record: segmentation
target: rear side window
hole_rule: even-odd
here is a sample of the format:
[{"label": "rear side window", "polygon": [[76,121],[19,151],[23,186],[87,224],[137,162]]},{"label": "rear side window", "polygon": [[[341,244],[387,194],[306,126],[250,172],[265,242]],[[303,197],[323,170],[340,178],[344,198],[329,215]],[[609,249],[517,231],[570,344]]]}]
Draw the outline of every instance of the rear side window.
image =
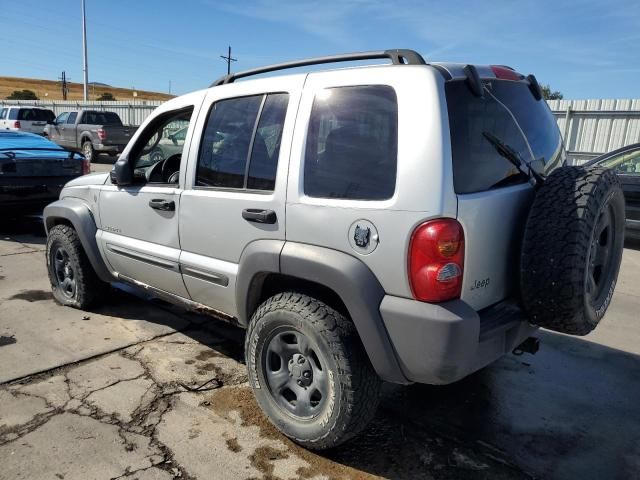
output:
[{"label": "rear side window", "polygon": [[[505,158],[498,153],[495,143],[497,141],[514,151],[525,162],[533,161],[528,146],[520,130],[508,110],[486,91],[483,98],[473,95],[464,81],[452,81],[446,83],[445,88],[448,108],[451,142],[455,191],[462,194],[483,191],[505,185],[527,181],[527,177]],[[523,93],[533,97],[526,86],[522,85]]]},{"label": "rear side window", "polygon": [[9,109],[8,119],[14,120],[18,119],[19,109],[15,108],[11,108],[13,109]]},{"label": "rear side window", "polygon": [[35,121],[36,119],[36,114],[33,108],[20,108],[19,111],[18,116],[18,120],[27,121]]},{"label": "rear side window", "polygon": [[313,197],[370,200],[381,200],[391,198],[395,190],[397,163],[397,123],[398,111],[395,91],[390,86],[375,85],[330,88],[320,92],[314,100],[307,137],[304,165],[304,194]]},{"label": "rear side window", "polygon": [[4,108],[0,110],[0,119],[5,119],[7,114],[8,109],[6,108]]},{"label": "rear side window", "polygon": [[228,99],[217,102],[212,106],[200,147],[196,177],[196,186],[241,189],[264,190],[270,191],[274,189],[282,132],[288,99],[288,94],[270,94]]}]

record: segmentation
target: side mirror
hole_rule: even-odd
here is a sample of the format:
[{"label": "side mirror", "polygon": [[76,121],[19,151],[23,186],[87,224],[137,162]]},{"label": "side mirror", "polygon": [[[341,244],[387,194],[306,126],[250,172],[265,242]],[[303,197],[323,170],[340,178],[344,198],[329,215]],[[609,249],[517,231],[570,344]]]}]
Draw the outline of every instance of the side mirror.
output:
[{"label": "side mirror", "polygon": [[129,185],[133,183],[133,172],[129,164],[127,157],[121,156],[116,162],[113,167],[111,171],[110,176],[112,183],[123,186]]}]

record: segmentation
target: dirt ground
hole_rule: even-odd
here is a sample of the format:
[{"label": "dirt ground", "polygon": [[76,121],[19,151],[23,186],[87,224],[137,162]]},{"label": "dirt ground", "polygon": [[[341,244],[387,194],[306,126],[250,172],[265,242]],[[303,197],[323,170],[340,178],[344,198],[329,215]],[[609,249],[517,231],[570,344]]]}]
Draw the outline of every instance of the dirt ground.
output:
[{"label": "dirt ground", "polygon": [[536,356],[510,356],[450,387],[385,385],[382,404],[373,423],[362,435],[342,447],[316,455],[283,438],[259,411],[246,381],[242,344],[244,331],[184,311],[118,286],[108,293],[106,302],[88,313],[58,306],[51,298],[43,257],[45,239],[38,222],[26,221],[0,226],[0,479],[231,479],[390,478],[407,479],[632,478],[640,476],[640,324],[639,250],[625,249],[622,272],[611,309],[600,327],[585,339],[541,331],[542,348]]}]

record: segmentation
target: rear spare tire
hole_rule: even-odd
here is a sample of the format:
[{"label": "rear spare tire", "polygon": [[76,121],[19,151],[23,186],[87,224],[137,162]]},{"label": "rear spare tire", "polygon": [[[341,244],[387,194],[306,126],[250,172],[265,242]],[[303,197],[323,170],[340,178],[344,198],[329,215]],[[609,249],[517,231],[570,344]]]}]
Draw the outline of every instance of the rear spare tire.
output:
[{"label": "rear spare tire", "polygon": [[560,168],[551,173],[537,193],[528,217],[524,237],[521,264],[521,292],[523,305],[532,324],[560,332],[577,335],[586,335],[594,329],[602,318],[610,303],[616,283],[623,250],[625,217],[623,192],[614,171],[598,167],[590,169],[570,166]]}]

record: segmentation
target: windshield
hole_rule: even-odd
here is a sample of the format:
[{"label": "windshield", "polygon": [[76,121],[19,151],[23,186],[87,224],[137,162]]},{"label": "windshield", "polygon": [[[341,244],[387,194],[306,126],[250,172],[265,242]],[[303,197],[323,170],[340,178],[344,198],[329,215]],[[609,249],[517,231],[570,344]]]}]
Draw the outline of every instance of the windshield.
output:
[{"label": "windshield", "polygon": [[528,177],[519,170],[518,163],[525,172],[528,164],[536,172],[544,175],[560,164],[564,156],[561,137],[552,114],[543,100],[536,101],[525,83],[495,80],[484,83],[484,97],[473,96],[465,81],[449,81],[445,86],[449,118],[455,189],[457,193],[470,193],[483,191],[513,183],[526,182]]}]

